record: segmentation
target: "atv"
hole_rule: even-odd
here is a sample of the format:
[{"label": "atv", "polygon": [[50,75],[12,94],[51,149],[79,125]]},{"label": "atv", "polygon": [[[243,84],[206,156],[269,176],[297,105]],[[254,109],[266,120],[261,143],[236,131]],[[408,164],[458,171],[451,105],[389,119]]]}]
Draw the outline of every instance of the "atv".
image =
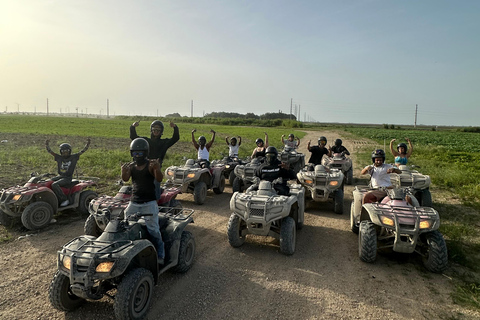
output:
[{"label": "atv", "polygon": [[230,185],[234,186],[233,185],[234,180],[236,176],[234,170],[237,165],[244,165],[250,161],[248,158],[243,160],[237,157],[233,157],[227,156],[229,157],[225,157],[221,160],[216,160],[212,161],[212,166],[224,165],[225,169],[224,168],[223,174],[225,178],[229,180]]},{"label": "atv", "polygon": [[[111,220],[103,233],[97,238],[86,234],[75,238],[64,245],[57,255],[57,271],[49,287],[49,300],[53,307],[62,311],[71,311],[76,309],[87,299],[98,300],[105,296],[112,297],[114,301],[113,305],[115,317],[119,319],[142,319],[146,316],[153,297],[153,288],[158,282],[159,275],[170,269],[180,273],[188,271],[193,264],[196,246],[193,235],[188,231],[184,230],[189,223],[193,223],[192,215],[194,210],[185,209],[175,214],[167,213],[158,213],[160,229],[165,246],[165,264],[158,264],[157,253],[154,246],[148,239],[148,234],[143,217],[152,215],[152,213],[142,215],[138,214],[131,215],[127,218]],[[111,295],[111,289],[116,289],[115,297]]]},{"label": "atv", "polygon": [[[446,269],[448,261],[448,256],[446,244],[442,235],[438,230],[440,223],[439,213],[433,208],[420,206],[417,200],[414,196],[412,188],[402,188],[386,189],[387,195],[380,203],[368,203],[361,205],[360,211],[355,211],[356,206],[352,202],[351,216],[352,231],[359,233],[359,256],[362,261],[371,263],[376,260],[377,250],[391,248],[394,252],[407,253],[417,252],[422,256],[424,265],[429,271],[439,273]],[[359,195],[369,189],[358,190],[354,201],[358,201]]]},{"label": "atv", "polygon": [[297,174],[297,178],[301,185],[303,185],[307,190],[306,195],[311,197],[312,200],[316,202],[325,202],[333,200],[334,206],[334,212],[338,214],[343,214],[343,202],[344,198],[343,185],[344,176],[341,170],[337,169],[327,169],[322,165],[317,165],[313,168],[313,164],[306,164],[308,165]]},{"label": "atv", "polygon": [[263,180],[252,186],[245,193],[235,192],[230,201],[230,208],[233,212],[229,219],[227,232],[229,244],[233,247],[240,247],[244,243],[247,234],[251,234],[263,236],[271,236],[280,240],[280,252],[286,255],[291,255],[295,252],[296,242],[296,230],[303,228],[304,218],[304,190],[302,186],[298,184],[294,184],[290,185],[290,192],[289,196],[278,195],[273,185],[279,180],[272,182]]},{"label": "atv", "polygon": [[414,170],[415,166],[400,165],[399,168],[402,172],[401,174],[392,173],[391,176],[390,175],[392,184],[398,187],[412,187],[415,196],[421,205],[429,207],[432,206],[432,199],[431,194],[429,188],[431,181],[430,176],[421,174],[416,170]]},{"label": "atv", "polygon": [[345,153],[343,152],[341,153],[334,153],[332,157],[327,157],[329,156],[324,155],[322,159],[322,165],[330,169],[332,168],[339,169],[343,172],[345,178],[345,182],[348,186],[353,184],[353,172],[352,161],[350,157],[346,157]]},{"label": "atv", "polygon": [[98,178],[90,178],[86,180],[73,179],[69,185],[61,188],[70,204],[66,206],[60,207],[58,199],[51,187],[54,181],[47,178],[57,175],[49,173],[41,175],[32,172],[30,180],[22,186],[19,185],[0,191],[0,222],[5,226],[10,226],[20,220],[25,228],[32,230],[40,229],[50,224],[53,216],[58,212],[70,209],[76,210],[82,214],[88,214],[88,206],[90,201],[97,197],[97,193],[89,188],[97,184]]},{"label": "atv", "polygon": [[305,165],[305,155],[296,151],[294,148],[288,146],[284,146],[284,148],[280,154],[279,152],[278,159],[282,162],[288,164],[289,164],[290,169],[291,169],[297,174]]},{"label": "atv", "polygon": [[237,165],[234,170],[235,177],[233,182],[232,187],[233,192],[242,192],[248,188],[253,185],[256,179],[256,175],[255,173],[257,169],[260,165],[264,163],[265,159],[264,157],[256,157],[249,162],[243,165]]},{"label": "atv", "polygon": [[[103,232],[109,221],[123,216],[123,212],[128,205],[131,197],[132,190],[132,186],[122,186],[118,192],[114,197],[105,195],[92,200],[89,205],[89,217],[86,219],[84,227],[84,233],[87,235],[91,235],[97,237]],[[178,194],[182,192],[180,187],[167,184],[161,187],[163,190],[160,198],[157,203],[161,212],[164,207],[174,207],[178,210],[181,210],[181,205],[179,201],[175,199]],[[110,209],[106,211],[102,209]]]},{"label": "atv", "polygon": [[202,204],[205,202],[207,194],[207,189],[212,189],[217,194],[223,193],[225,186],[225,176],[222,174],[226,166],[219,164],[209,167],[204,164],[203,160],[198,160],[188,159],[184,166],[170,166],[165,171],[165,175],[168,180],[167,183],[170,183],[174,185],[180,185],[182,193],[193,193],[195,203]]}]

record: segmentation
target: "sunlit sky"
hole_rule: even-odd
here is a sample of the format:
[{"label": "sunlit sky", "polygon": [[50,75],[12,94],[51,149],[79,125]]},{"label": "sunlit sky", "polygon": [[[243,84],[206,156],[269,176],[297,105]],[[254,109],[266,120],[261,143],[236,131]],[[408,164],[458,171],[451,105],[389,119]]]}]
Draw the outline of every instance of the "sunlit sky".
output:
[{"label": "sunlit sky", "polygon": [[289,114],[291,105],[300,119],[324,122],[413,124],[418,103],[417,124],[480,126],[480,1],[390,1],[386,0],[306,1],[261,0],[243,1],[85,0],[81,1],[0,0],[0,112],[46,112],[47,98],[50,112],[74,112],[106,115],[108,98],[110,114],[161,116],[176,112],[190,117],[192,99],[194,117],[213,112],[264,113],[281,111]]}]

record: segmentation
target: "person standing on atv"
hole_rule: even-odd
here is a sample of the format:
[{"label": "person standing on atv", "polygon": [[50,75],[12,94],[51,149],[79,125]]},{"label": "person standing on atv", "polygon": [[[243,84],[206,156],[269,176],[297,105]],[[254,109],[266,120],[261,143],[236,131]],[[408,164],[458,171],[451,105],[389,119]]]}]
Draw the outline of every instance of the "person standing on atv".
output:
[{"label": "person standing on atv", "polygon": [[298,148],[300,144],[300,140],[297,136],[296,138],[292,133],[289,135],[287,140],[284,140],[285,135],[282,135],[281,140],[283,145],[294,149]]},{"label": "person standing on atv", "polygon": [[149,144],[147,140],[143,138],[135,138],[130,145],[130,153],[134,161],[121,165],[121,174],[122,180],[126,182],[132,179],[132,195],[129,203],[124,212],[125,217],[138,213],[142,214],[149,213],[154,215],[144,217],[146,226],[152,242],[157,251],[158,263],[163,265],[165,256],[164,249],[164,243],[160,231],[158,219],[158,208],[155,191],[154,181],[162,181],[163,177],[161,169],[161,165],[158,159],[153,159],[149,160],[147,156],[149,152]]},{"label": "person standing on atv", "polygon": [[295,172],[291,169],[289,169],[289,165],[278,160],[278,152],[276,148],[271,146],[266,149],[265,162],[257,168],[255,175],[261,179],[259,180],[266,180],[272,182],[277,178],[281,178],[283,179],[282,183],[277,183],[273,186],[279,195],[289,195],[290,190],[287,184],[287,180],[291,180],[296,178]]},{"label": "person standing on atv", "polygon": [[265,143],[261,138],[257,138],[255,142],[257,146],[253,151],[252,154],[251,158],[261,157],[265,157],[265,152],[269,145],[268,144],[268,135],[265,131]]},{"label": "person standing on atv", "polygon": [[342,153],[347,155],[351,155],[350,154],[346,147],[345,147],[341,144],[343,143],[341,139],[336,139],[333,147],[331,145],[329,148],[330,154],[338,153]]},{"label": "person standing on atv", "polygon": [[308,141],[307,145],[307,149],[311,152],[311,156],[308,162],[308,163],[313,165],[314,166],[320,164],[322,159],[323,155],[331,156],[331,152],[325,147],[327,143],[327,141],[326,137],[322,136],[318,139],[318,145],[316,146],[311,146],[311,141]]},{"label": "person standing on atv", "polygon": [[413,146],[409,138],[405,138],[409,145],[410,149],[409,150],[407,146],[405,143],[401,143],[397,145],[397,150],[396,152],[393,148],[393,143],[397,140],[393,138],[390,142],[390,150],[392,154],[395,158],[395,164],[398,168],[401,165],[406,165],[408,161],[408,159],[411,155],[413,150]]},{"label": "person standing on atv", "polygon": [[[158,159],[159,163],[162,163],[168,149],[180,139],[178,126],[171,121],[169,126],[173,128],[173,135],[171,138],[167,138],[161,139],[164,129],[164,125],[162,121],[158,120],[154,120],[150,126],[150,130],[151,134],[150,138],[146,137],[141,137],[147,141],[149,145],[149,151],[148,155],[147,155],[149,159]],[[139,121],[135,121],[130,127],[130,139],[133,140],[140,137],[137,135],[136,129],[139,125]],[[160,198],[162,190],[161,191],[160,182],[154,181],[155,185],[155,189],[157,200]]]},{"label": "person standing on atv", "polygon": [[229,142],[229,138],[228,135],[225,139],[227,144],[229,148],[229,157],[232,158],[238,158],[239,150],[239,148],[241,144],[241,138],[242,137],[238,136],[238,145],[237,142],[237,138],[233,137],[232,137]]},{"label": "person standing on atv", "polygon": [[199,160],[201,167],[208,167],[210,166],[209,157],[209,151],[215,139],[216,132],[212,129],[209,131],[213,134],[210,142],[206,143],[206,137],[201,135],[198,139],[198,144],[195,140],[194,134],[196,131],[196,129],[192,129],[192,142],[194,146],[197,151],[197,159]]},{"label": "person standing on atv", "polygon": [[49,139],[45,143],[46,149],[54,158],[57,163],[58,176],[52,178],[51,180],[55,181],[52,185],[52,190],[55,194],[61,207],[69,205],[69,201],[64,193],[61,188],[67,186],[71,183],[76,165],[79,159],[80,155],[87,151],[91,141],[91,139],[87,137],[87,143],[83,149],[79,153],[71,154],[71,145],[67,143],[63,143],[59,146],[60,150],[60,155],[52,151],[49,145]]},{"label": "person standing on atv", "polygon": [[381,201],[388,193],[383,188],[391,188],[392,185],[389,174],[394,173],[402,174],[402,171],[389,164],[385,164],[385,153],[383,149],[378,149],[373,151],[371,157],[373,164],[365,167],[361,172],[362,175],[367,174],[371,174],[371,180],[370,184],[372,188],[377,189],[367,192],[364,197],[363,203],[369,203]]}]

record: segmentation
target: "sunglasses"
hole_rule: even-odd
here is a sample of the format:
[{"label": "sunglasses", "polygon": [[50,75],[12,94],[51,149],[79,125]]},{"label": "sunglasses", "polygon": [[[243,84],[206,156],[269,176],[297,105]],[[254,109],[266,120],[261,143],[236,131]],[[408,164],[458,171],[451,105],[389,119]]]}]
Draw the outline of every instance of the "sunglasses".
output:
[{"label": "sunglasses", "polygon": [[135,157],[140,157],[144,156],[144,152],[142,151],[134,151],[133,153],[132,151],[132,156]]},{"label": "sunglasses", "polygon": [[153,129],[150,131],[155,132],[160,132],[163,130],[159,129]]}]

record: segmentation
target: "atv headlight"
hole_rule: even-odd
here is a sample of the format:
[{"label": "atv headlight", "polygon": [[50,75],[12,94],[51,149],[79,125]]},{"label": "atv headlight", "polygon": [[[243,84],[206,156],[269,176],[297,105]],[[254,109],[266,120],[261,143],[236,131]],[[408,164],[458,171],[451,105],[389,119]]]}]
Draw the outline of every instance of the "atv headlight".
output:
[{"label": "atv headlight", "polygon": [[12,200],[15,201],[19,200],[22,196],[21,194],[17,194],[13,196]]},{"label": "atv headlight", "polygon": [[63,259],[62,264],[66,269],[70,270],[71,268],[71,257],[67,256],[63,256]]},{"label": "atv headlight", "polygon": [[306,179],[303,181],[307,184],[313,184],[313,180],[311,179]]},{"label": "atv headlight", "polygon": [[174,175],[174,171],[172,170],[168,170],[167,173],[168,176],[173,176]]},{"label": "atv headlight", "polygon": [[431,221],[429,220],[421,220],[419,226],[420,229],[427,229],[431,227]]},{"label": "atv headlight", "polygon": [[394,220],[385,216],[382,216],[381,218],[381,222],[385,225],[392,226],[394,226]]},{"label": "atv headlight", "polygon": [[331,186],[337,186],[338,185],[338,181],[330,181],[329,184]]},{"label": "atv headlight", "polygon": [[187,176],[187,178],[194,178],[195,177],[195,173],[189,173]]},{"label": "atv headlight", "polygon": [[110,261],[106,262],[103,262],[96,266],[96,272],[103,272],[105,273],[110,272],[111,268],[112,269],[114,262]]},{"label": "atv headlight", "polygon": [[230,165],[226,164],[228,165],[225,165],[226,170],[227,169],[230,168]]}]

